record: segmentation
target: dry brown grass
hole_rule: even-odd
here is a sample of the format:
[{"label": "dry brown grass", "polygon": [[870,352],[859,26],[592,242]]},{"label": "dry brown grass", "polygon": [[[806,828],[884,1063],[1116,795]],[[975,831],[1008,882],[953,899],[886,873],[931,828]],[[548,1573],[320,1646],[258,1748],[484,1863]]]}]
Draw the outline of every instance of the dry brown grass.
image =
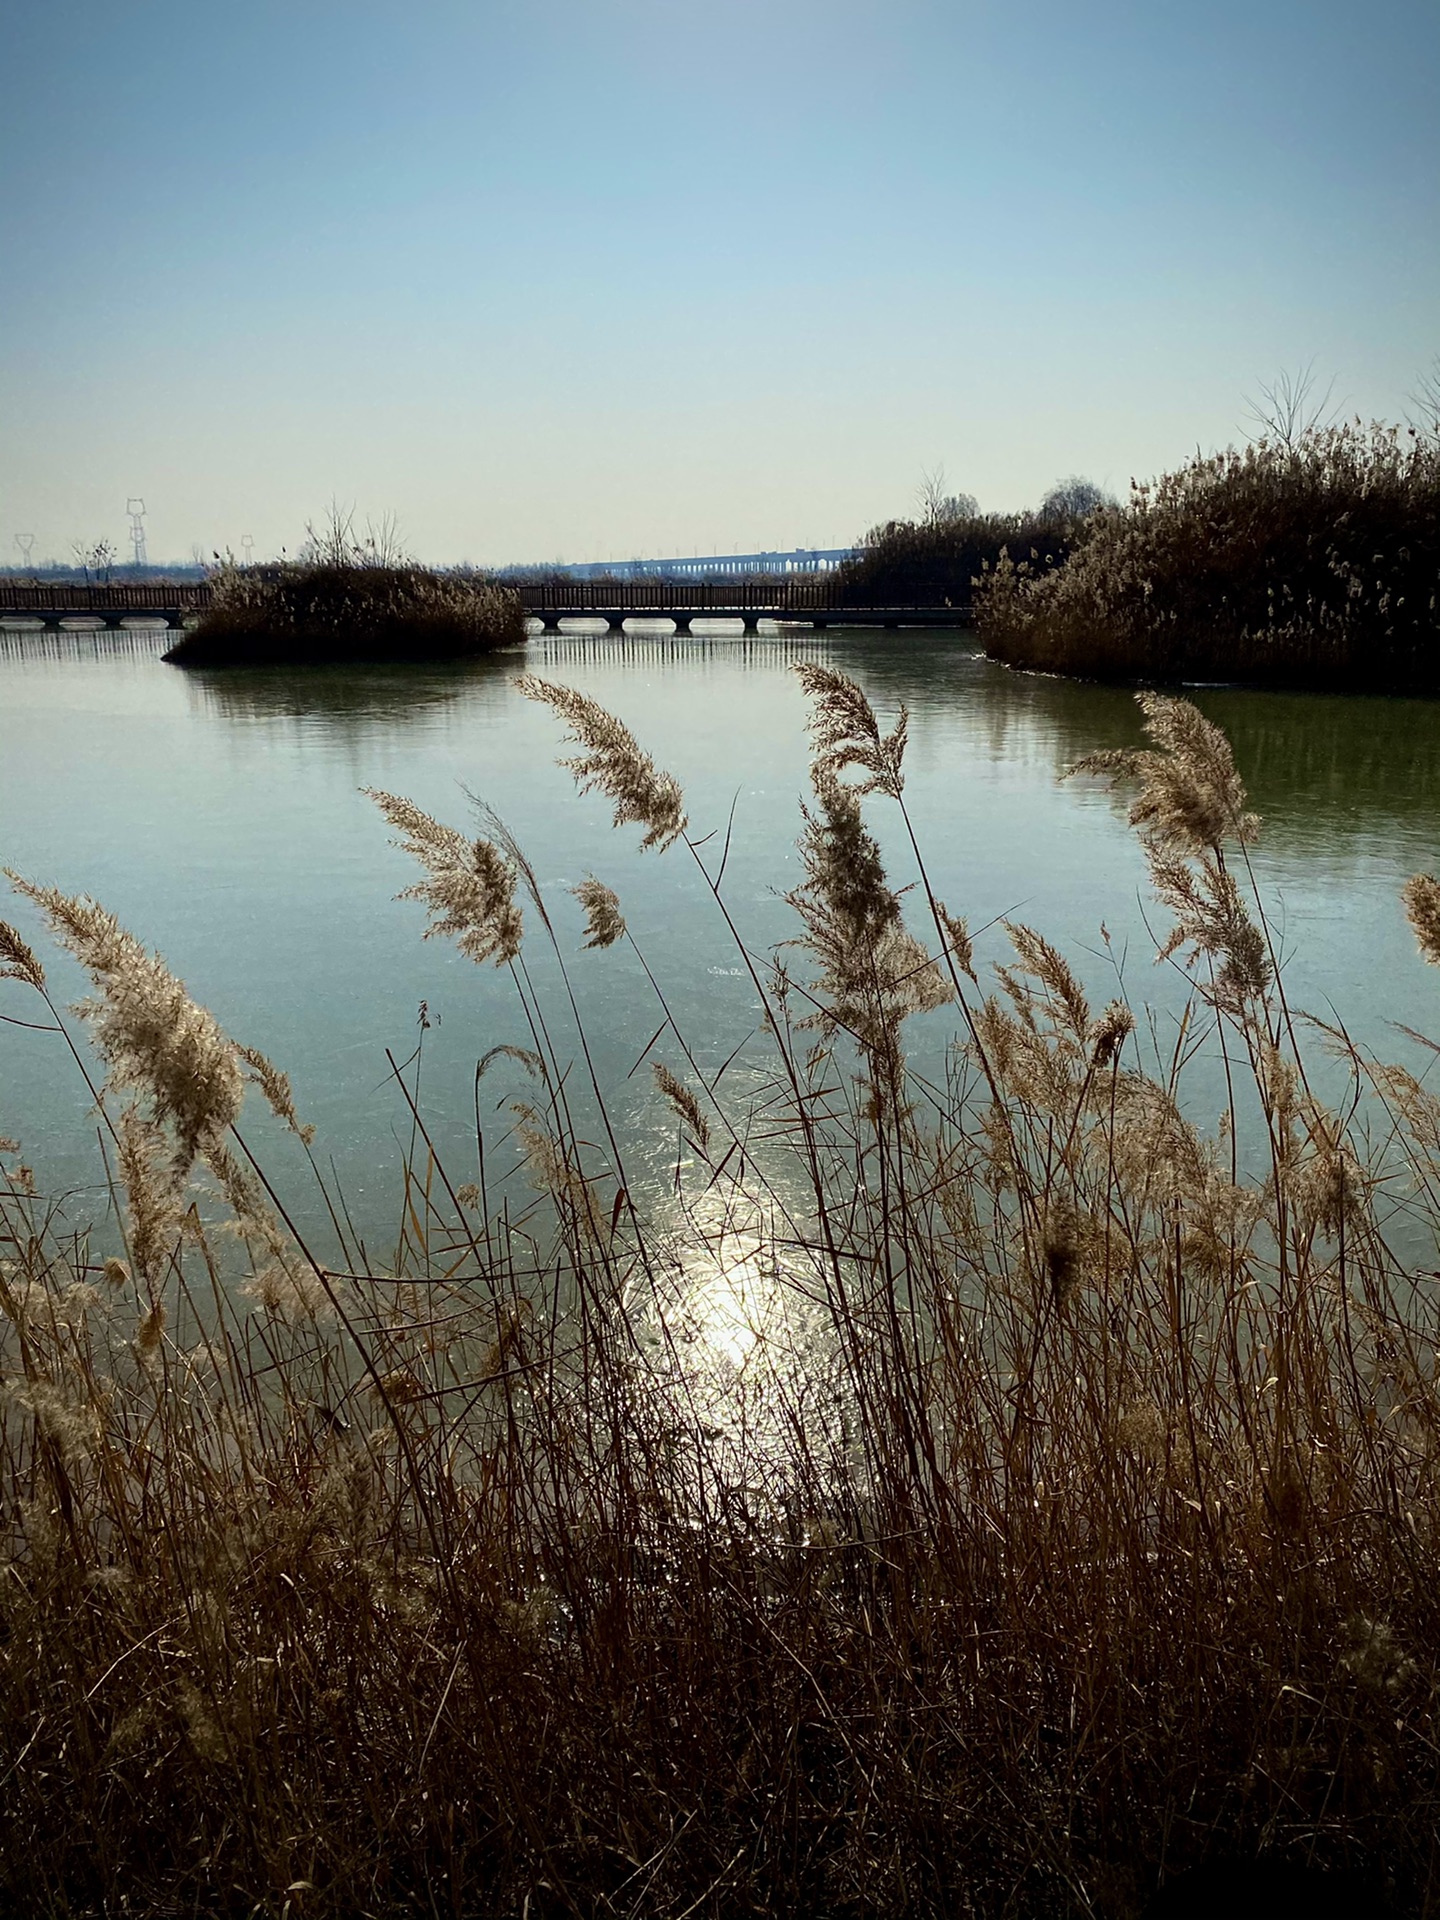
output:
[{"label": "dry brown grass", "polygon": [[[93,971],[121,1246],[67,1226],[7,1145],[0,1182],[0,1308],[4,1309],[3,1904],[31,1914],[1135,1915],[1165,1873],[1246,1853],[1375,1870],[1409,1912],[1436,1906],[1440,1494],[1434,1274],[1395,1252],[1385,1225],[1403,1197],[1413,1241],[1440,1219],[1440,1105],[1413,1074],[1379,1067],[1332,1034],[1369,1106],[1327,1107],[1307,1077],[1245,861],[1253,826],[1223,738],[1181,703],[1151,701],[1152,753],[1092,769],[1141,787],[1135,815],[1195,993],[1173,1070],[1144,1066],[1128,1006],[1096,1010],[1056,947],[1018,924],[993,992],[980,989],[966,929],[923,886],[929,947],[906,921],[848,773],[907,828],[902,726],[884,733],[857,688],[811,674],[818,757],[796,952],[781,967],[738,948],[767,1007],[774,1085],[739,1111],[697,1069],[672,1025],[658,1082],[688,1140],[678,1227],[628,1188],[621,1143],[589,1149],[523,962],[514,885],[553,934],[540,889],[503,834],[473,844],[383,800],[432,875],[418,890],[450,933],[510,967],[528,1040],[494,1065],[525,1076],[521,1134],[540,1201],[523,1214],[440,1165],[419,1111],[395,1257],[366,1259],[335,1196],[335,1248],[308,1249],[247,1154],[237,1088],[248,1077],[297,1126],[283,1081],[201,1015],[175,980],[89,904],[30,894]],[[621,729],[534,686],[591,749],[576,772],[698,869],[728,919],[718,855],[687,835],[680,792]],[[1182,1107],[1182,1065],[1207,1034],[1231,1064],[1235,1108],[1220,1131],[1200,1132]],[[906,1062],[904,1021],[944,1000],[957,1024],[948,1084],[926,1084]],[[9,994],[49,995],[32,945],[0,930]],[[586,882],[595,943],[631,941],[614,895]],[[1426,940],[1434,902],[1422,887],[1410,904]],[[1367,1145],[1357,1112],[1393,1130]],[[190,1089],[177,1047],[205,1069]]]}]

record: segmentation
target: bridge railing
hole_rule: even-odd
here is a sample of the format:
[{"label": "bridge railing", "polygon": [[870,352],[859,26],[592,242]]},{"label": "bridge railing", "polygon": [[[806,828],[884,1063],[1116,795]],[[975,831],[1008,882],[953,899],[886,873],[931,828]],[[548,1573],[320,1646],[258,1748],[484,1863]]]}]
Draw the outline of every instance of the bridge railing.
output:
[{"label": "bridge railing", "polygon": [[[669,614],[675,612],[803,614],[858,610],[837,594],[833,582],[822,576],[787,580],[618,582],[614,581],[560,581],[510,583],[527,611],[548,614]],[[887,599],[884,605],[895,610],[935,606],[934,595],[924,597]]]},{"label": "bridge railing", "polygon": [[0,580],[0,612],[33,613],[104,613],[158,611],[181,609],[199,610],[208,605],[211,591],[207,584],[195,583],[168,585],[158,583],[73,585],[63,584],[33,584]]},{"label": "bridge railing", "polygon": [[[866,611],[838,596],[832,576],[721,581],[555,581],[511,583],[526,611],[551,616],[570,614],[643,615],[750,613],[778,617]],[[212,590],[208,583],[34,584],[0,578],[0,613],[45,615],[96,614],[114,618],[129,612],[199,613],[211,604]],[[913,597],[887,596],[883,607],[890,612],[937,610],[934,594]]]}]

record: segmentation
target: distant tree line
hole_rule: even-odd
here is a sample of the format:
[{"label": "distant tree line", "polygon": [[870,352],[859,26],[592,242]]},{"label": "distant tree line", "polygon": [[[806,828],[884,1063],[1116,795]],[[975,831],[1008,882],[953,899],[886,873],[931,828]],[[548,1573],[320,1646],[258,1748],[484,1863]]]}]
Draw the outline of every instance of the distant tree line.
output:
[{"label": "distant tree line", "polygon": [[943,470],[924,474],[919,492],[919,514],[913,519],[893,519],[875,526],[861,538],[856,558],[843,564],[836,575],[836,596],[850,605],[923,603],[970,606],[976,581],[995,569],[1003,558],[1022,559],[1037,570],[1053,569],[1064,564],[1092,515],[1117,505],[1095,482],[1077,474],[1056,481],[1037,507],[1007,514],[981,512],[975,497],[967,493],[945,491]]}]

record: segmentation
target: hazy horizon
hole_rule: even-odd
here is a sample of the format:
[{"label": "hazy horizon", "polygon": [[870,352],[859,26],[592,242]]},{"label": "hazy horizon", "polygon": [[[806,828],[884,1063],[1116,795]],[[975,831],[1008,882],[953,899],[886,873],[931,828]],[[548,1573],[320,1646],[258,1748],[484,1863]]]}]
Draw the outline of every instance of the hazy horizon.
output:
[{"label": "hazy horizon", "polygon": [[1084,13],[1044,0],[1023,20],[991,3],[734,0],[724,12],[686,0],[427,0],[399,15],[376,0],[204,12],[152,0],[118,13],[91,0],[56,0],[9,21],[0,236],[8,271],[0,332],[0,564],[17,565],[16,534],[33,534],[36,562],[107,537],[127,556],[126,497],[145,498],[150,555],[177,560],[216,549],[293,550],[332,499],[396,521],[409,548],[433,561],[587,560],[848,544],[876,521],[912,510],[923,468],[999,511],[1034,503],[1057,477],[1080,471],[1113,491],[1243,434],[1247,393],[1308,362],[1341,413],[1395,419],[1440,346],[1440,13],[1414,4],[1212,4],[1200,14],[1110,2]]}]

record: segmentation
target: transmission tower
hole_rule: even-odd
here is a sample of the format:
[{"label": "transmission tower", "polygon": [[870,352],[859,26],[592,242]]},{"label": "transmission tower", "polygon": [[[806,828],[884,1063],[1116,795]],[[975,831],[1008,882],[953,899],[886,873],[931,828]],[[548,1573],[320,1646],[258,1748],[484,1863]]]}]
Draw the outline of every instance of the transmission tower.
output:
[{"label": "transmission tower", "polygon": [[249,568],[253,563],[255,543],[252,534],[244,533],[241,540],[244,563]]},{"label": "transmission tower", "polygon": [[127,498],[126,510],[131,522],[131,535],[134,563],[137,568],[147,565],[146,543],[144,524],[146,509],[144,499],[136,497]]},{"label": "transmission tower", "polygon": [[28,571],[32,565],[32,554],[36,536],[32,533],[16,533],[15,538],[15,543],[21,554],[22,566]]}]

